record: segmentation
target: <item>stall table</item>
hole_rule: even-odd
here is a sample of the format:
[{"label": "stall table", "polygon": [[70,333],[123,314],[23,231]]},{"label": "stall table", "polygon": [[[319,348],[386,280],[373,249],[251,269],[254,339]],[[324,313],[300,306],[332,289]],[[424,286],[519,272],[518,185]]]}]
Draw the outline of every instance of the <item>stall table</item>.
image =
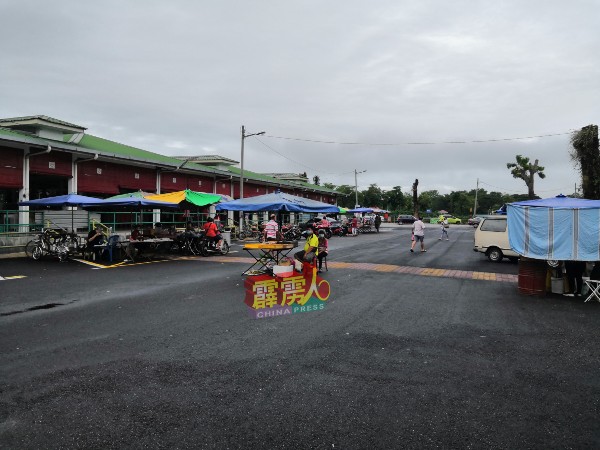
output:
[{"label": "stall table", "polygon": [[277,265],[290,253],[293,248],[297,247],[297,243],[279,242],[268,242],[264,243],[251,243],[245,244],[243,248],[247,253],[251,255],[255,262],[242,273],[242,275],[251,275],[272,274],[273,266]]},{"label": "stall table", "polygon": [[[149,259],[156,257],[157,254],[163,254],[171,248],[173,241],[171,238],[144,238],[146,239],[128,241],[126,248],[127,248],[126,252],[128,257],[133,261],[140,258]],[[132,249],[135,249],[135,254],[133,254]]]}]

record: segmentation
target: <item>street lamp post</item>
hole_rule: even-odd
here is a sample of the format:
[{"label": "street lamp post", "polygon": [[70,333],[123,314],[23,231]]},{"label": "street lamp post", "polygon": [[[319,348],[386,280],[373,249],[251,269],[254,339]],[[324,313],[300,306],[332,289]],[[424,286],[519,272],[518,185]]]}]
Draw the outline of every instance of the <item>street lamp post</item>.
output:
[{"label": "street lamp post", "polygon": [[355,208],[357,208],[359,206],[358,201],[358,191],[357,176],[358,174],[366,172],[368,170],[357,171],[356,169],[354,170],[355,174]]},{"label": "street lamp post", "polygon": [[[244,199],[244,192],[243,187],[244,189],[244,144],[245,138],[253,136],[261,135],[265,134],[265,131],[250,134],[246,134],[245,130],[245,126],[242,125],[241,130],[241,154],[240,169],[241,167],[240,176],[240,199]],[[240,228],[243,224],[243,212],[241,212],[240,219]]]}]

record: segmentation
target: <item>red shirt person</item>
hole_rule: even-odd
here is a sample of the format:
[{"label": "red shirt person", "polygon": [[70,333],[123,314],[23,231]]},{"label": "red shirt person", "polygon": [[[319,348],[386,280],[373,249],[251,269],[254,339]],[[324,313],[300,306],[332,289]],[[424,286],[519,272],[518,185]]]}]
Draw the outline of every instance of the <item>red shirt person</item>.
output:
[{"label": "red shirt person", "polygon": [[217,242],[217,248],[220,248],[222,238],[219,232],[219,230],[212,217],[208,217],[207,222],[203,225],[203,229],[205,232],[205,236],[214,242]]}]

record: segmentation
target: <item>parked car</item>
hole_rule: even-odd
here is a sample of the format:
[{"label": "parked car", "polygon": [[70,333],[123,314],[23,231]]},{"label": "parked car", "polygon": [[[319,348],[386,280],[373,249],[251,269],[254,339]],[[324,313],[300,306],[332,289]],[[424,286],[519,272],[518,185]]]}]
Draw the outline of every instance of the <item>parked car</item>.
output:
[{"label": "parked car", "polygon": [[490,261],[499,262],[505,257],[514,261],[518,259],[519,255],[510,248],[508,236],[507,221],[507,216],[498,215],[482,219],[475,232],[474,241],[474,251],[484,253]]},{"label": "parked car", "polygon": [[468,221],[468,225],[474,226],[476,228],[483,219],[483,217],[479,216],[474,216],[476,217],[469,218]]},{"label": "parked car", "polygon": [[451,215],[443,214],[444,218],[447,220],[448,224],[462,224],[462,220],[459,218],[455,217]]},{"label": "parked car", "polygon": [[397,219],[397,223],[400,225],[401,224],[412,224],[417,220],[416,217],[415,217],[411,215],[399,215]]}]

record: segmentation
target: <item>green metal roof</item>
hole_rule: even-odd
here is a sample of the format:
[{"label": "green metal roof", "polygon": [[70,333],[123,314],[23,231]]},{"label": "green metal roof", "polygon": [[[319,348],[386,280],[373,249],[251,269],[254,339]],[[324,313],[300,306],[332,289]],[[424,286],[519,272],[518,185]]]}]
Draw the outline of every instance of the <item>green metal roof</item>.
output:
[{"label": "green metal roof", "polygon": [[48,145],[48,141],[39,137],[29,133],[15,130],[9,128],[1,127],[0,125],[0,136],[8,138],[12,141],[23,142],[34,144],[39,144],[40,146],[44,146]]},{"label": "green metal roof", "polygon": [[[38,137],[29,133],[15,130],[0,126],[0,138],[15,142],[26,143],[43,147],[48,145],[60,147],[64,150],[91,153],[97,153],[104,156],[135,161],[176,168],[182,165],[182,160],[105,139],[84,133],[74,134],[64,134],[62,143],[57,145],[53,140]],[[274,185],[311,190],[323,193],[340,194],[337,191],[320,186],[300,182],[283,180],[246,170],[243,177],[256,181],[262,181]],[[185,163],[182,169],[226,176],[240,176],[241,169],[233,166],[225,167],[218,169],[190,161]]]},{"label": "green metal roof", "polygon": [[[130,159],[135,159],[178,166],[183,162],[177,159],[141,149],[94,136],[85,133],[76,145],[83,148]],[[73,135],[67,135],[62,139],[66,142],[70,140]]]}]

